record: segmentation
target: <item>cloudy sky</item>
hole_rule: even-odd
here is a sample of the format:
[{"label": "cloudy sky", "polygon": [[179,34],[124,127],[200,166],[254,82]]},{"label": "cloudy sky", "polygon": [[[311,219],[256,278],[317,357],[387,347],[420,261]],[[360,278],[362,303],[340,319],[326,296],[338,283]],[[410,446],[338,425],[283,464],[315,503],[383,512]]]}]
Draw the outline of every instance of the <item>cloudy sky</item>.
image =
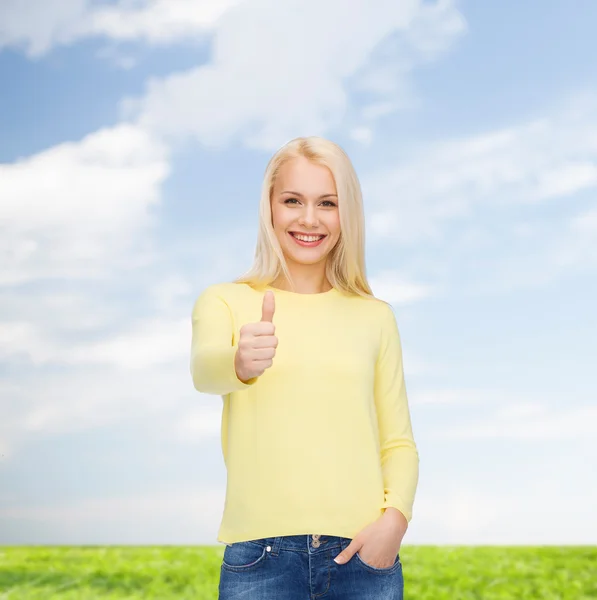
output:
[{"label": "cloudy sky", "polygon": [[1,0],[0,5],[0,543],[215,543],[224,500],[226,474],[220,447],[221,398],[195,392],[189,373],[190,315],[195,298],[209,284],[232,279],[250,267],[256,237],[258,197],[266,161],[279,146],[295,136],[317,134],[337,141],[351,156],[364,188],[368,274],[375,293],[394,305],[403,342],[406,382],[422,466],[414,513],[404,544],[597,544],[597,385],[594,374],[597,327],[597,62],[597,5],[591,0],[502,2],[391,0]]}]

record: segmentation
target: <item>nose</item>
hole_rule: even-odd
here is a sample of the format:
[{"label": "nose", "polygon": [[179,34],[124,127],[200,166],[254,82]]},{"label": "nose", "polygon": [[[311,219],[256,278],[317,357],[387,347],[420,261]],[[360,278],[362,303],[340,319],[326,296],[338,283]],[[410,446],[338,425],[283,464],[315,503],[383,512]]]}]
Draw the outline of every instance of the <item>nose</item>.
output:
[{"label": "nose", "polygon": [[315,207],[311,205],[307,205],[304,209],[299,220],[299,225],[307,227],[318,227],[318,220],[316,215],[316,211]]}]

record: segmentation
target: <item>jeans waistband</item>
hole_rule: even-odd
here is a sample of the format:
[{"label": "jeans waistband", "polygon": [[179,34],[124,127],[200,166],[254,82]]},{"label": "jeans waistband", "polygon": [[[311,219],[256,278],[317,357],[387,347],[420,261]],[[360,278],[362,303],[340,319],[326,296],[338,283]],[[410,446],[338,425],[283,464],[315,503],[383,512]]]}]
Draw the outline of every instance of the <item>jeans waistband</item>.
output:
[{"label": "jeans waistband", "polygon": [[250,541],[265,547],[270,546],[272,555],[277,555],[280,549],[310,552],[323,551],[333,549],[340,549],[350,543],[351,539],[345,537],[322,534],[302,534],[298,535],[293,535],[269,537],[251,540]]}]

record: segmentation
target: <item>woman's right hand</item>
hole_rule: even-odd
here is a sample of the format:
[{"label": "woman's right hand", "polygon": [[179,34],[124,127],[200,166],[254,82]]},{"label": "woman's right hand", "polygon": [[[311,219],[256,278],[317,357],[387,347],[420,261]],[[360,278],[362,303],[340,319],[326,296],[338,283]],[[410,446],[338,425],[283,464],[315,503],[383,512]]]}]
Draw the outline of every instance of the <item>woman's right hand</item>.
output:
[{"label": "woman's right hand", "polygon": [[272,321],[275,309],[275,299],[273,291],[267,291],[264,296],[262,307],[262,317],[260,322],[246,324],[241,327],[238,347],[235,356],[235,368],[237,376],[241,381],[245,382],[252,378],[262,375],[266,369],[272,366],[276,348],[278,344],[278,339],[275,335],[275,326]]}]

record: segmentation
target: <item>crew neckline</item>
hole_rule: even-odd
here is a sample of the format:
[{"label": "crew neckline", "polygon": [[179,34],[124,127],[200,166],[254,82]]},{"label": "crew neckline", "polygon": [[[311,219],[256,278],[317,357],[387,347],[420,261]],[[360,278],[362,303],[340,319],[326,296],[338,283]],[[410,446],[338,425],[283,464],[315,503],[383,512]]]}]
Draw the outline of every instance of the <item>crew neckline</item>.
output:
[{"label": "crew neckline", "polygon": [[306,293],[296,292],[289,290],[285,290],[271,286],[272,285],[265,285],[264,290],[268,291],[272,291],[276,294],[286,295],[286,296],[299,298],[307,297],[322,298],[331,296],[338,292],[337,288],[333,287],[328,290],[324,292],[312,293]]}]

